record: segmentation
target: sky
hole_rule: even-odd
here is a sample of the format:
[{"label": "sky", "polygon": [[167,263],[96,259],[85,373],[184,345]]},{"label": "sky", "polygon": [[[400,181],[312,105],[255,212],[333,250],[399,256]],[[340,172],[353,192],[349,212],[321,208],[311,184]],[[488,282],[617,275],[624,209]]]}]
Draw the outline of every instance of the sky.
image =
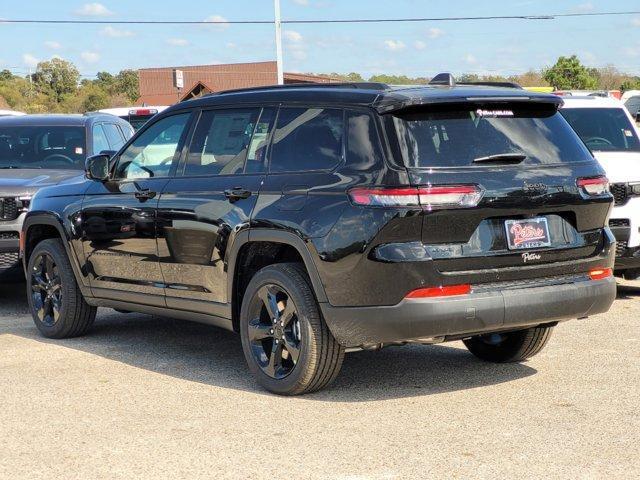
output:
[{"label": "sky", "polygon": [[[511,75],[552,65],[558,56],[576,54],[589,66],[614,65],[627,73],[640,74],[640,16],[585,17],[550,20],[515,20],[364,24],[283,24],[284,70],[289,72],[344,73],[355,71],[366,77],[379,73],[431,76],[439,72]],[[96,2],[69,0],[0,0],[0,69],[8,68],[18,75],[34,69],[39,61],[57,56],[75,62],[83,77],[92,78],[99,71],[116,72],[125,68],[176,66],[275,60],[274,25],[44,25],[3,23],[1,19],[156,20],[274,20],[273,0],[195,0],[190,1],[146,0],[103,0]],[[511,0],[281,0],[282,20],[475,16],[500,15],[541,15],[562,13],[640,10],[640,0]]]}]

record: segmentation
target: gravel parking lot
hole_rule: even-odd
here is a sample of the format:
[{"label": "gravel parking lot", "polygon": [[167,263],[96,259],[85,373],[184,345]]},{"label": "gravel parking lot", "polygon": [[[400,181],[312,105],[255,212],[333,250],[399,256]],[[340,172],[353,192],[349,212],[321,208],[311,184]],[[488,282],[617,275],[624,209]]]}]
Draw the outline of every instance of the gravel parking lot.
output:
[{"label": "gravel parking lot", "polygon": [[611,313],[558,326],[547,349],[526,364],[494,365],[478,362],[457,342],[445,345],[404,347],[350,354],[336,383],[326,391],[298,398],[279,398],[257,389],[245,365],[238,336],[211,327],[102,309],[93,332],[87,337],[53,342],[39,336],[27,312],[22,283],[0,285],[0,434],[0,478],[326,478],[330,479],[475,478],[638,478],[640,474],[640,329],[640,283],[623,285]]}]

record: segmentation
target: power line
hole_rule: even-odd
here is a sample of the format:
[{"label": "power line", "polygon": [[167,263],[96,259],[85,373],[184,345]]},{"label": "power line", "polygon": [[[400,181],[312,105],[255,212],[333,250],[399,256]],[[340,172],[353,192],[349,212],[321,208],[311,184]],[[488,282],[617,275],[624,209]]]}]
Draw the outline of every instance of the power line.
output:
[{"label": "power line", "polygon": [[[536,15],[506,15],[484,16],[450,17],[430,17],[396,18],[348,19],[319,19],[305,20],[301,19],[281,20],[282,24],[324,24],[389,23],[434,22],[473,21],[508,20],[552,20],[560,18],[617,16],[640,15],[640,11],[609,11],[605,12],[582,12]],[[65,19],[1,19],[0,23],[11,24],[123,24],[130,25],[134,24],[145,25],[246,25],[274,24],[274,20],[203,20],[199,21],[183,20],[87,20]]]}]

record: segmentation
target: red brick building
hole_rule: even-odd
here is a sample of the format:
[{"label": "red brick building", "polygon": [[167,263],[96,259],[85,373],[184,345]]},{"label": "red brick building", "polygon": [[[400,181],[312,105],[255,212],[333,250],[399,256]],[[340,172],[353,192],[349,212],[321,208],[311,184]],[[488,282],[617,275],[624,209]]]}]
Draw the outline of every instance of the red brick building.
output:
[{"label": "red brick building", "polygon": [[[208,93],[224,90],[257,86],[273,85],[277,83],[277,69],[275,61],[265,62],[171,67],[139,69],[140,98],[138,104],[155,105],[169,105]],[[296,73],[284,73],[284,83],[333,83],[340,80],[328,77]],[[182,70],[184,88],[179,90],[174,87],[173,73],[175,69]]]}]

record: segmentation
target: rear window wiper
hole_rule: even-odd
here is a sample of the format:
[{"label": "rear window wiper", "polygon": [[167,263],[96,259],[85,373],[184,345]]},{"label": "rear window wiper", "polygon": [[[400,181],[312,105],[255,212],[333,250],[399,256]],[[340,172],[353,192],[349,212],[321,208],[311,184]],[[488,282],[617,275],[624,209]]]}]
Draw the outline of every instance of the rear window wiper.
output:
[{"label": "rear window wiper", "polygon": [[487,163],[496,162],[515,163],[519,163],[523,161],[527,158],[527,155],[520,153],[501,153],[503,154],[498,154],[475,158],[472,163]]}]

